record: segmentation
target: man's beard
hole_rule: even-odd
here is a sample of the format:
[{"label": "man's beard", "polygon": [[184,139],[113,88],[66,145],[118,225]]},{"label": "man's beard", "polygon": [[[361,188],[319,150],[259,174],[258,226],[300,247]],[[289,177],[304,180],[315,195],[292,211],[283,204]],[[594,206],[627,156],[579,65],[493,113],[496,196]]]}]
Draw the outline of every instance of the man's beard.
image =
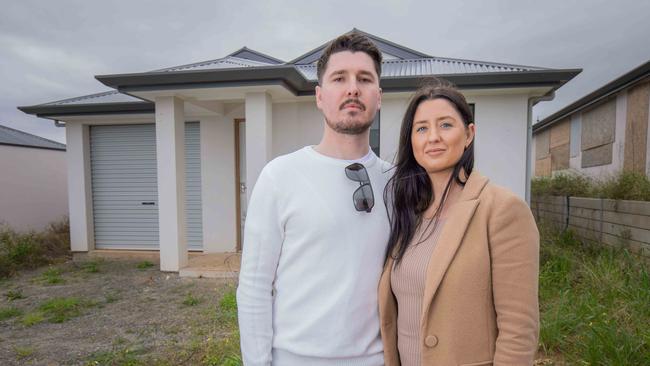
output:
[{"label": "man's beard", "polygon": [[363,133],[367,131],[371,126],[375,119],[363,122],[356,121],[351,118],[336,122],[333,122],[325,118],[327,125],[333,130],[338,133],[349,135],[358,135]]}]

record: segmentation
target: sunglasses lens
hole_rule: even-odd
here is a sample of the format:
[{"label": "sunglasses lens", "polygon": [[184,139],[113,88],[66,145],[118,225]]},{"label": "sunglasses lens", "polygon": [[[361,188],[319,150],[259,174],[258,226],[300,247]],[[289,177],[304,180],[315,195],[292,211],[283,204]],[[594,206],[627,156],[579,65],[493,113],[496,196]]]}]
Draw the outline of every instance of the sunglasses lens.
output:
[{"label": "sunglasses lens", "polygon": [[362,164],[357,163],[353,163],[345,168],[345,172],[347,177],[352,180],[358,182],[368,182],[369,178],[367,172],[365,168]]},{"label": "sunglasses lens", "polygon": [[374,205],[374,195],[371,186],[368,184],[364,184],[355,191],[353,195],[354,204],[357,211],[363,211],[370,212]]}]

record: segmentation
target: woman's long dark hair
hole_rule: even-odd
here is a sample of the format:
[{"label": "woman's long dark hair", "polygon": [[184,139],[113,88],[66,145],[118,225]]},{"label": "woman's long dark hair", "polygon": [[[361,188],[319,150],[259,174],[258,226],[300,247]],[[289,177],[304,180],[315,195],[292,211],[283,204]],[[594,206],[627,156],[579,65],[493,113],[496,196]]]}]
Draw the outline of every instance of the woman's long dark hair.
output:
[{"label": "woman's long dark hair", "polygon": [[[430,179],[426,171],[417,162],[414,156],[411,141],[414,116],[419,105],[427,100],[444,99],[450,102],[461,116],[465,127],[474,122],[471,109],[465,98],[451,83],[438,79],[429,79],[415,93],[411,99],[407,108],[402,122],[394,174],[390,179],[384,190],[384,199],[388,213],[391,229],[387,247],[386,258],[393,257],[398,265],[415,235],[417,229],[422,223],[424,213],[433,202],[436,194],[433,189]],[[473,139],[455,166],[445,189],[441,194],[441,200],[433,218],[438,217],[443,207],[453,180],[464,186],[466,178],[461,178],[461,172],[467,178],[472,171],[474,160],[474,141]]]}]

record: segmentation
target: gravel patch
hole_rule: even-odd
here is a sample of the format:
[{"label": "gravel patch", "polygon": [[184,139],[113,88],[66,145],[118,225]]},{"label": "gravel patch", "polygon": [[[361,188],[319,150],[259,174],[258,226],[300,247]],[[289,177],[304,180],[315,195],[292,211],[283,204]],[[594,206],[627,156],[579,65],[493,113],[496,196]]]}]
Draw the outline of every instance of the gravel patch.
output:
[{"label": "gravel patch", "polygon": [[[139,261],[121,260],[104,260],[92,265],[71,261],[55,266],[61,273],[62,283],[48,283],[47,268],[23,272],[10,279],[0,282],[0,309],[15,307],[23,313],[0,321],[0,365],[86,365],[103,354],[127,349],[149,355],[165,357],[165,353],[174,348],[183,349],[197,339],[218,336],[218,330],[214,323],[218,303],[223,294],[236,286],[235,280],[180,278],[177,274],[160,272],[156,266],[148,268],[138,268]],[[77,309],[79,314],[61,323],[51,323],[45,313],[45,320],[30,326],[24,324],[26,316],[43,312],[40,308],[43,303],[54,298],[78,298],[81,304]],[[23,298],[9,299],[17,293],[22,293]]]}]

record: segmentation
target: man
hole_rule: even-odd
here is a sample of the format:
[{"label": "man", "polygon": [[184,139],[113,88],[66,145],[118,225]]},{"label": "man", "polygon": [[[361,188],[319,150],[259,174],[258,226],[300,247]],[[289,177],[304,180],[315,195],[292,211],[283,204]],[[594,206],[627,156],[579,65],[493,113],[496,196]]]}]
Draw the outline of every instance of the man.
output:
[{"label": "man", "polygon": [[382,198],[388,175],[388,166],[369,149],[369,129],[382,102],[379,78],[381,71],[381,53],[369,39],[357,32],[338,37],[326,48],[317,65],[318,85],[315,90],[317,106],[324,115],[324,132],[320,143],[277,158],[266,165],[256,182],[248,208],[239,285],[237,292],[242,353],[244,365],[328,365],[383,365],[383,349],[380,337],[377,304],[377,287],[382,268],[389,229],[389,225]]}]

